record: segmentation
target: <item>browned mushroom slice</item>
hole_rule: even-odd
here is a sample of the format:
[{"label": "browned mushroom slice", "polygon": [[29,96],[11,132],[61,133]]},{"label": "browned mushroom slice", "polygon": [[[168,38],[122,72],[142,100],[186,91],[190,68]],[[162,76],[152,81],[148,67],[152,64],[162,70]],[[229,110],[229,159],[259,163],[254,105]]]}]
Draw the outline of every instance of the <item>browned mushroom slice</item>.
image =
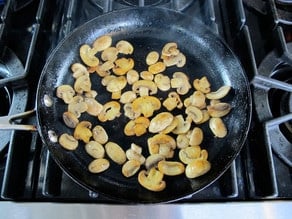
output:
[{"label": "browned mushroom slice", "polygon": [[92,135],[91,129],[92,125],[89,121],[81,121],[76,127],[74,131],[74,138],[78,140],[82,140],[83,142],[87,143],[89,142]]},{"label": "browned mushroom slice", "polygon": [[119,53],[126,54],[132,54],[134,50],[134,49],[133,45],[129,42],[125,40],[123,40],[119,41],[116,45],[116,47]]},{"label": "browned mushroom slice", "polygon": [[188,76],[185,73],[181,72],[176,72],[173,74],[173,78],[171,80],[171,86],[172,88],[176,88],[177,93],[182,95],[187,94],[191,87]]},{"label": "browned mushroom slice", "polygon": [[143,170],[139,172],[138,176],[138,180],[139,184],[143,186],[145,188],[151,191],[162,191],[166,186],[165,180],[164,182],[163,179],[163,173],[162,173],[155,168],[151,168],[151,169],[147,171]]},{"label": "browned mushroom slice", "polygon": [[99,37],[94,41],[93,46],[94,50],[97,52],[102,51],[110,47],[112,43],[112,37],[108,35],[104,35]]},{"label": "browned mushroom slice", "polygon": [[79,52],[81,58],[83,62],[87,65],[91,67],[97,66],[99,64],[99,60],[95,55],[96,53],[89,45],[85,44],[81,46]]}]

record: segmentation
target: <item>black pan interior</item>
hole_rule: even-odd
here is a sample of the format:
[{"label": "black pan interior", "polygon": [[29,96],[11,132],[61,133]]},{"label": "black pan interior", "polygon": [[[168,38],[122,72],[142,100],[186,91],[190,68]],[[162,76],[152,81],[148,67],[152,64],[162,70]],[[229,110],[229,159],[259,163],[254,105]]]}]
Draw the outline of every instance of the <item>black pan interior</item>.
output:
[{"label": "black pan interior", "polygon": [[[38,88],[37,103],[37,111],[40,133],[43,140],[47,145],[53,157],[66,173],[79,183],[89,189],[106,195],[118,201],[133,203],[148,203],[176,201],[199,191],[214,181],[228,168],[239,152],[246,138],[251,116],[251,103],[249,87],[245,74],[238,60],[228,47],[219,37],[198,21],[174,11],[158,8],[133,8],[110,13],[96,18],[83,25],[74,31],[60,43],[50,57],[42,73]],[[146,66],[143,61],[148,52],[154,50],[161,51],[163,45],[168,42],[176,42],[180,50],[187,56],[187,65],[180,69],[174,67],[168,68],[165,74],[171,75],[174,71],[182,71],[188,74],[191,80],[207,76],[212,85],[212,91],[223,85],[232,85],[232,91],[224,100],[232,105],[232,112],[224,118],[228,131],[227,137],[220,139],[214,138],[209,129],[207,124],[202,125],[205,136],[201,147],[207,149],[212,167],[209,173],[196,179],[188,179],[184,176],[170,177],[165,178],[167,186],[163,192],[151,192],[141,187],[137,181],[137,176],[127,179],[122,175],[120,166],[111,162],[111,168],[102,174],[92,174],[87,170],[87,166],[92,159],[86,153],[81,144],[77,150],[72,152],[62,149],[58,143],[54,143],[49,140],[48,131],[53,130],[58,135],[65,132],[72,133],[73,131],[64,125],[61,118],[63,112],[67,106],[55,96],[56,87],[62,84],[73,84],[70,68],[72,63],[81,61],[79,57],[79,46],[85,43],[90,44],[99,36],[105,34],[111,34],[114,42],[123,39],[130,41],[134,46],[135,50],[133,56],[136,61],[135,69],[139,71],[144,70]],[[147,136],[131,138],[122,136],[123,127],[127,119],[123,116],[115,120],[102,124],[109,134],[111,140],[120,144],[126,151],[132,141],[144,147],[144,154],[147,155],[147,148],[145,142]],[[92,76],[94,82],[93,89],[98,91],[97,99],[104,104],[110,96],[100,84],[100,77]],[[44,95],[48,95],[53,98],[53,107],[46,107],[43,100]],[[81,118],[91,121],[93,125],[100,124],[95,117],[85,116]]]}]

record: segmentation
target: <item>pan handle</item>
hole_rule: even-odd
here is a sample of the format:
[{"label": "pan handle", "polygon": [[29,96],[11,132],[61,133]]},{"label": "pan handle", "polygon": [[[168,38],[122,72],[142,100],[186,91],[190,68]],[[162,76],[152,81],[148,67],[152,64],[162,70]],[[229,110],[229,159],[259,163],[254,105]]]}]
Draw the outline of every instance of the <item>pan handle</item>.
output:
[{"label": "pan handle", "polygon": [[30,116],[30,115],[35,113],[35,109],[32,110],[17,114],[5,116],[0,117],[0,130],[21,130],[32,131],[36,131],[37,129],[35,125],[31,125],[13,124],[12,122],[18,119],[24,118]]}]

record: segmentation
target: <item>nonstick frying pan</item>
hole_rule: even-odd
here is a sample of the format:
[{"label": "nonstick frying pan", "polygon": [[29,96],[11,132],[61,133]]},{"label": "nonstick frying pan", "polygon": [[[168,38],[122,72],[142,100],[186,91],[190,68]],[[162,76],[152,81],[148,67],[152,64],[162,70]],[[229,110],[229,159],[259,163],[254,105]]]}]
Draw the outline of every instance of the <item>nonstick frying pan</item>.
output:
[{"label": "nonstick frying pan", "polygon": [[[248,82],[240,62],[224,42],[206,26],[194,19],[172,10],[155,7],[144,7],[116,11],[97,17],[76,29],[58,45],[49,58],[40,77],[36,102],[36,110],[38,122],[38,129],[43,141],[47,146],[52,156],[62,169],[77,182],[90,190],[107,196],[119,202],[134,203],[146,203],[171,202],[183,199],[201,190],[219,178],[229,167],[240,151],[246,139],[251,118],[251,97]],[[223,139],[215,138],[206,124],[200,126],[204,132],[204,140],[201,147],[209,151],[209,160],[212,166],[208,173],[198,178],[188,179],[184,175],[172,177],[165,177],[167,186],[162,192],[150,192],[138,184],[137,176],[126,178],[122,175],[120,166],[113,163],[107,171],[99,174],[93,174],[88,171],[87,167],[92,158],[86,153],[82,144],[74,151],[67,151],[51,139],[50,133],[55,132],[57,136],[63,133],[73,133],[71,129],[65,126],[62,120],[62,114],[66,109],[66,105],[56,97],[56,88],[63,84],[73,84],[73,79],[70,67],[74,62],[81,62],[79,55],[79,49],[82,44],[90,44],[98,37],[107,33],[112,36],[114,43],[124,38],[134,45],[134,52],[132,56],[136,62],[135,68],[138,72],[146,68],[145,64],[140,60],[144,60],[147,53],[153,50],[160,51],[166,42],[177,42],[179,49],[187,56],[187,64],[181,69],[173,67],[168,68],[164,74],[170,75],[175,71],[182,71],[188,74],[191,80],[205,76],[209,79],[213,91],[224,85],[229,85],[233,88],[224,101],[230,103],[233,110],[223,118],[228,130],[227,136]],[[136,137],[124,137],[123,128],[127,120],[123,115],[111,122],[101,123],[93,116],[83,115],[82,120],[89,120],[94,125],[101,124],[107,130],[110,140],[116,142],[126,150],[130,147],[130,143],[134,142],[144,148],[143,153],[147,156],[146,136]],[[92,88],[98,92],[97,99],[104,104],[110,97],[101,84],[97,75],[91,80],[95,82]],[[53,105],[48,107],[44,100],[49,96],[53,101]]]}]

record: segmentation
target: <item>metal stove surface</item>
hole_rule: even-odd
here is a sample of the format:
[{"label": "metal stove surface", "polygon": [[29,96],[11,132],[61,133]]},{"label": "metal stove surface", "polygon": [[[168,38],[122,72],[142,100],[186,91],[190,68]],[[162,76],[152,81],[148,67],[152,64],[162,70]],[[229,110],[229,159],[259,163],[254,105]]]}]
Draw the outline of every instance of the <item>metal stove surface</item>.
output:
[{"label": "metal stove surface", "polygon": [[[276,1],[212,0],[191,0],[177,1],[173,0],[145,1],[118,0],[114,1],[93,0],[81,1],[74,0],[66,1],[52,0],[28,1],[7,0],[5,5],[1,5],[0,47],[1,51],[0,80],[1,115],[13,114],[34,108],[34,103],[37,81],[46,59],[54,47],[72,30],[90,19],[113,10],[117,10],[127,7],[142,7],[150,5],[171,8],[188,14],[201,20],[216,33],[223,37],[239,58],[251,83],[254,99],[253,121],[249,137],[240,155],[225,174],[210,186],[176,204],[196,203],[261,201],[284,200],[292,200],[292,186],[291,167],[274,147],[280,142],[274,142],[274,134],[270,135],[270,131],[278,133],[280,129],[286,129],[284,136],[287,143],[290,147],[284,155],[291,156],[291,72],[285,76],[275,76],[275,71],[290,71],[290,46],[285,45],[292,30],[290,26],[290,15],[285,8],[289,6]],[[77,184],[62,171],[53,160],[37,133],[18,131],[0,131],[0,175],[1,201],[26,202],[111,203],[117,203],[96,193],[87,190]],[[279,95],[288,105],[277,109],[275,114],[268,105],[268,113],[263,113],[263,101],[268,104]],[[279,62],[268,68],[268,73],[264,73],[265,63],[265,58],[274,55]],[[36,124],[35,117],[20,121],[23,123]],[[272,78],[271,83],[264,80]]]}]

